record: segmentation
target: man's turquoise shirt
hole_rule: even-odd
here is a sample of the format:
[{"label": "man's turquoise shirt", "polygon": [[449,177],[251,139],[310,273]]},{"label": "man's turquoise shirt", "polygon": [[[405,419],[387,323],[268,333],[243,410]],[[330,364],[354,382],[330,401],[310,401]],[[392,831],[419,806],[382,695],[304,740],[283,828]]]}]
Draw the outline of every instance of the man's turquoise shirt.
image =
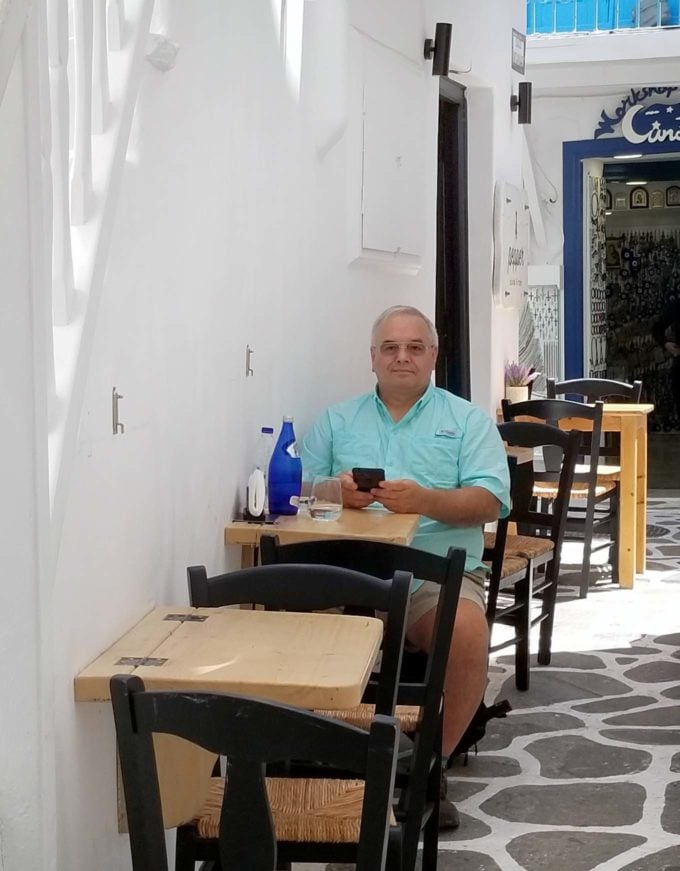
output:
[{"label": "man's turquoise shirt", "polygon": [[[501,501],[501,516],[507,516],[510,507],[509,480],[507,457],[496,426],[481,409],[447,391],[430,385],[424,394],[401,420],[395,423],[375,391],[329,408],[315,422],[303,441],[302,450],[303,473],[306,479],[325,474],[337,475],[358,466],[384,468],[386,479],[411,479],[428,488],[451,489],[474,486],[485,488]],[[483,531],[481,526],[455,527],[422,516],[413,547],[442,555],[452,546],[466,549],[466,571],[482,568]]]}]

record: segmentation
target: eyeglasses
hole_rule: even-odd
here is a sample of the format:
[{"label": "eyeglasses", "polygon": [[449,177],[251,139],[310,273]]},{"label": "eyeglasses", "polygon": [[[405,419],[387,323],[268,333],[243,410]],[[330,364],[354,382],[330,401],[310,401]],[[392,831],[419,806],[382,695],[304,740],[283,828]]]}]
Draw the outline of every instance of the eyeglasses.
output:
[{"label": "eyeglasses", "polygon": [[383,342],[378,349],[381,355],[388,357],[397,355],[400,350],[404,350],[408,356],[415,357],[421,357],[430,349],[435,346],[425,344],[421,342],[410,342],[406,343],[388,342]]}]

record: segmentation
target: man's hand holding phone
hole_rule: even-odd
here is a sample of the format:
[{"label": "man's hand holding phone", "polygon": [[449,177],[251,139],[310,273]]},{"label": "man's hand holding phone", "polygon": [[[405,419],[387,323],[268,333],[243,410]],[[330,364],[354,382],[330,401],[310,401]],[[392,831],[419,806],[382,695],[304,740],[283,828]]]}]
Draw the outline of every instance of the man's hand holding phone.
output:
[{"label": "man's hand holding phone", "polygon": [[374,489],[378,488],[381,482],[385,480],[385,474],[384,469],[379,468],[356,467],[352,469],[352,475],[353,479],[356,484],[359,491],[367,493]]},{"label": "man's hand holding phone", "polygon": [[[384,469],[366,469],[358,467],[351,471],[343,472],[339,476],[342,485],[343,503],[344,507],[361,509],[366,507],[376,500],[370,491],[373,487],[367,486],[375,483],[376,489],[384,477]],[[367,476],[360,474],[365,472],[372,473]],[[358,476],[353,473],[360,472]]]}]

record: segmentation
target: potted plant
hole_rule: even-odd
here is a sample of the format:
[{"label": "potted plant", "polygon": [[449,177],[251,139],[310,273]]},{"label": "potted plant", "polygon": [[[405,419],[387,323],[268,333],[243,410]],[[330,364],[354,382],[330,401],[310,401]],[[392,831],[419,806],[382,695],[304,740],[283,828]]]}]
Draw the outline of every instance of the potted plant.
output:
[{"label": "potted plant", "polygon": [[513,402],[525,401],[530,398],[533,381],[537,378],[539,374],[534,368],[518,362],[513,361],[505,364],[505,398]]}]

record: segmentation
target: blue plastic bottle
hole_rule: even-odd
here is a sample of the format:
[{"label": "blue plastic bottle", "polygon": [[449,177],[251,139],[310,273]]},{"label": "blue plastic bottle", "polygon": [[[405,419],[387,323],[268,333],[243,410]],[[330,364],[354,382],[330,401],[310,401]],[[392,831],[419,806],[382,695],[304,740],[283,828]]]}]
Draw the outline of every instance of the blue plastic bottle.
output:
[{"label": "blue plastic bottle", "polygon": [[302,465],[297,446],[293,425],[293,417],[284,417],[281,430],[272,454],[269,466],[268,482],[269,492],[269,513],[277,515],[297,515],[297,497],[291,502],[291,498],[300,496],[302,477]]}]

